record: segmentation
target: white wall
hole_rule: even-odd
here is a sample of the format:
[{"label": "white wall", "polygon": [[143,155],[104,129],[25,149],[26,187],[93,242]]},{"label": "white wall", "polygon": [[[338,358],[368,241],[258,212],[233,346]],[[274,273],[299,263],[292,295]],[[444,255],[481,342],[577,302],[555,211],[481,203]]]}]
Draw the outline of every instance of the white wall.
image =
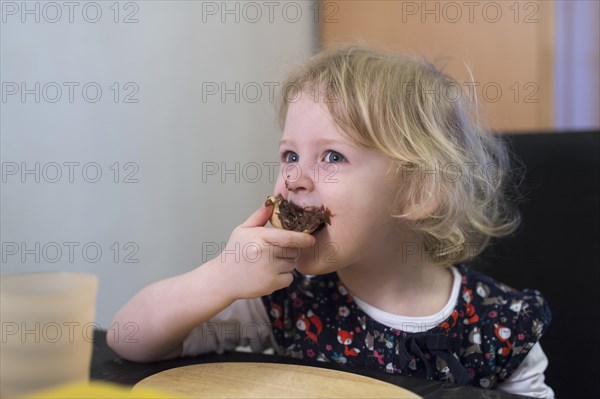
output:
[{"label": "white wall", "polygon": [[[307,58],[313,50],[314,32],[312,2],[240,2],[146,1],[120,2],[118,18],[112,1],[62,3],[26,2],[27,13],[22,2],[3,1],[1,36],[1,147],[2,175],[1,208],[2,274],[52,270],[86,271],[99,276],[97,321],[106,328],[114,312],[138,290],[151,282],[189,270],[201,264],[208,254],[207,245],[226,242],[232,228],[244,221],[272,190],[273,181],[264,162],[277,162],[276,144],[280,133],[275,121],[275,106],[268,95],[268,86],[276,83],[289,68]],[[235,91],[237,81],[241,89],[221,100],[220,95],[208,95],[207,89],[224,84]],[[208,167],[223,164],[231,170],[239,163],[239,173],[204,176]],[[94,103],[95,87],[100,87],[103,93]],[[96,183],[85,181],[94,180],[98,168],[103,174]],[[32,92],[22,96],[21,83]],[[136,182],[123,182],[130,172]],[[256,179],[256,164],[260,165],[262,175]],[[123,23],[126,16],[138,20],[133,23]],[[125,263],[126,254],[139,263]],[[125,95],[134,93],[129,99],[137,102],[125,103]],[[57,99],[57,86],[62,88],[62,97]],[[82,87],[91,83],[84,98]],[[120,172],[115,183],[115,162]],[[257,97],[256,87],[262,87],[262,95]],[[95,263],[97,248],[103,252]],[[114,98],[118,81],[119,99]],[[69,86],[75,89],[70,99]],[[25,168],[35,172],[22,174]],[[87,244],[87,258],[82,249]]]}]

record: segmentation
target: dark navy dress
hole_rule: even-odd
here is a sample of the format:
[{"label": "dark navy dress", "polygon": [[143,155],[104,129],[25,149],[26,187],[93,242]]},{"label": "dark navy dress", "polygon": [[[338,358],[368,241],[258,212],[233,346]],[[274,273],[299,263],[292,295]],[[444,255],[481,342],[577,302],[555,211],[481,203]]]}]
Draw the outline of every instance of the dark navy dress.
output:
[{"label": "dark navy dress", "polygon": [[343,365],[354,365],[383,370],[388,372],[487,388],[493,388],[500,382],[508,378],[521,363],[529,351],[540,338],[551,321],[551,312],[541,293],[534,290],[517,291],[461,264],[458,269],[462,277],[459,296],[452,314],[433,329],[418,333],[401,331],[381,324],[370,317],[359,308],[335,272],[310,278],[296,273],[294,281],[289,287],[262,298],[269,315],[278,353],[298,358],[337,362]]}]

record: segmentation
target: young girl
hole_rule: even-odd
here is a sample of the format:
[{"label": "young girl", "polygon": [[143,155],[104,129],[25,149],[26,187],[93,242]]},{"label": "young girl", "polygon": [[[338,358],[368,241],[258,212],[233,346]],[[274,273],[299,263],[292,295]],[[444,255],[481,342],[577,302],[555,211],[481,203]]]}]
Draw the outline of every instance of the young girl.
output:
[{"label": "young girl", "polygon": [[152,284],[138,293],[113,319],[117,326],[138,325],[137,344],[109,338],[109,345],[123,357],[136,361],[150,361],[233,349],[239,345],[250,345],[255,352],[272,347],[277,353],[306,359],[364,366],[389,372],[549,398],[554,392],[543,382],[547,360],[538,342],[550,321],[550,311],[542,295],[534,290],[516,291],[462,264],[481,252],[491,238],[513,233],[518,221],[502,194],[506,181],[507,156],[501,142],[479,128],[467,110],[468,97],[461,96],[460,85],[424,61],[362,47],[344,47],[320,53],[285,83],[280,114],[284,132],[280,143],[281,173],[273,191],[302,206],[324,206],[332,212],[331,224],[311,234],[265,227],[274,209],[265,204],[234,230],[222,254],[190,272]]}]

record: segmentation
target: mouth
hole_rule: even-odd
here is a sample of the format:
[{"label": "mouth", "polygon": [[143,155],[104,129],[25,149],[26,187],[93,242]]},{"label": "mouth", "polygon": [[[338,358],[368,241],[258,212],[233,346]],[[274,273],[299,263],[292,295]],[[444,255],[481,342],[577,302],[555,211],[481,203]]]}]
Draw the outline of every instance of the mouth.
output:
[{"label": "mouth", "polygon": [[266,205],[274,205],[273,213],[270,220],[272,225],[277,228],[283,228],[283,229],[314,234],[323,229],[326,224],[331,224],[331,219],[332,215],[331,211],[323,206],[318,207],[312,206],[301,207],[286,199],[280,194],[276,196],[269,196],[266,201]]}]

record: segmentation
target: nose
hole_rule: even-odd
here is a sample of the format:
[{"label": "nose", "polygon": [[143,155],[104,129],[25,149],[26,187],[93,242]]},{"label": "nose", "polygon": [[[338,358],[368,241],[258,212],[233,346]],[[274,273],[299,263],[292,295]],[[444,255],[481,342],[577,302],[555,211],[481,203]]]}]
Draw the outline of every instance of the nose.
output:
[{"label": "nose", "polygon": [[300,191],[312,192],[315,187],[315,183],[312,174],[314,171],[307,165],[300,165],[299,163],[287,164],[286,167],[283,171],[285,186],[289,192],[302,192]]}]

